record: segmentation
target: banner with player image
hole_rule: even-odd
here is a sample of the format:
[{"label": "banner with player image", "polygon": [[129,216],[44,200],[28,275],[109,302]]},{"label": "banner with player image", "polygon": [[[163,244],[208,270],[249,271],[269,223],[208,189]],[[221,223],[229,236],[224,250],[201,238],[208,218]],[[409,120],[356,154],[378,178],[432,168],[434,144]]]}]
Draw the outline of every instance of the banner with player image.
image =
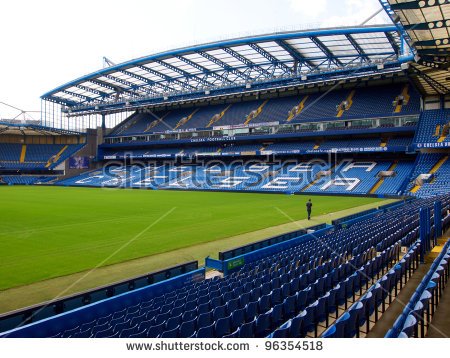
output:
[{"label": "banner with player image", "polygon": [[72,169],[89,169],[89,157],[79,156],[69,157],[69,168]]}]

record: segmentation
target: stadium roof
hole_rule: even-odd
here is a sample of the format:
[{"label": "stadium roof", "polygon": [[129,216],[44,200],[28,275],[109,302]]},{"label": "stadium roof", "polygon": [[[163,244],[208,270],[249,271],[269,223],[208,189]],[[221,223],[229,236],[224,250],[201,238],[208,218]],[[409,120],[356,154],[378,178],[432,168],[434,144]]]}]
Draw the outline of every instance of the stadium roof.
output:
[{"label": "stadium roof", "polygon": [[427,94],[448,94],[450,86],[450,75],[448,71],[450,67],[450,0],[413,0],[409,1],[401,0],[379,0],[394,22],[398,24],[400,31],[406,31],[409,42],[416,52],[416,62],[412,64],[411,75],[423,92]]},{"label": "stadium roof", "polygon": [[36,124],[24,123],[20,123],[20,121],[13,123],[5,122],[0,120],[0,134],[3,135],[11,134],[9,135],[48,136],[73,135],[79,135],[83,134],[83,133],[62,129],[52,128]]},{"label": "stadium roof", "polygon": [[400,71],[402,62],[411,61],[412,57],[402,44],[401,34],[395,25],[325,29],[279,33],[216,42],[164,52],[140,58],[102,69],[61,86],[43,95],[42,99],[63,105],[68,112],[99,112],[110,109],[124,108],[164,101],[190,95],[202,96],[219,94],[225,91],[259,88],[269,88],[282,85],[305,84],[322,79],[337,79],[356,74],[361,76],[388,71]]}]

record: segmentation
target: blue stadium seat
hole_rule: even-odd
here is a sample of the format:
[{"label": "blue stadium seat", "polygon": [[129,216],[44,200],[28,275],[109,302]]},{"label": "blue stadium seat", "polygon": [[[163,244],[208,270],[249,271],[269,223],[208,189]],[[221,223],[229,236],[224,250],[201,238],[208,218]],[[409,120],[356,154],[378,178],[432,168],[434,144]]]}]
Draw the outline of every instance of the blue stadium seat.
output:
[{"label": "blue stadium seat", "polygon": [[182,338],[189,338],[193,336],[195,334],[197,325],[196,324],[196,319],[189,321],[185,321],[182,323],[181,324],[179,328],[179,336]]},{"label": "blue stadium seat", "polygon": [[255,337],[260,338],[266,337],[270,332],[271,326],[271,322],[272,310],[269,310],[268,312],[260,314],[256,319],[255,326]]},{"label": "blue stadium seat", "polygon": [[258,313],[258,302],[257,302],[252,301],[248,303],[245,308],[245,320],[247,323],[254,320],[254,318]]},{"label": "blue stadium seat", "polygon": [[191,309],[193,310],[185,311],[182,316],[182,321],[189,321],[195,319],[197,316],[197,310],[195,309]]},{"label": "blue stadium seat", "polygon": [[251,321],[246,323],[242,325],[239,329],[238,334],[239,338],[254,338],[255,336],[255,324],[256,326],[255,320],[253,320]]},{"label": "blue stadium seat", "polygon": [[111,336],[114,332],[112,327],[110,327],[104,330],[98,331],[92,336],[95,338],[107,338]]},{"label": "blue stadium seat", "polygon": [[359,322],[360,316],[364,315],[364,307],[362,303],[358,302],[356,303],[350,307],[348,311],[349,317],[346,323],[344,331],[345,333],[345,337],[348,338],[359,337]]},{"label": "blue stadium seat", "polygon": [[275,330],[271,336],[271,338],[290,338],[291,324],[292,321],[290,320],[288,321],[280,327]]},{"label": "blue stadium seat", "polygon": [[215,337],[214,328],[215,324],[214,323],[212,324],[204,327],[200,327],[197,332],[196,335],[197,338],[213,338]]},{"label": "blue stadium seat", "polygon": [[284,322],[283,309],[283,304],[281,303],[274,305],[271,310],[272,310],[271,319],[271,328],[272,330],[278,327]]},{"label": "blue stadium seat", "polygon": [[180,325],[182,321],[182,315],[177,315],[179,316],[173,316],[168,319],[166,323],[166,330],[172,330]]},{"label": "blue stadium seat", "polygon": [[180,328],[179,326],[171,330],[166,330],[162,332],[159,336],[159,338],[180,338],[179,329]]},{"label": "blue stadium seat", "polygon": [[122,338],[129,338],[130,336],[135,334],[139,332],[139,331],[137,323],[136,325],[126,329],[124,329],[119,333],[119,337]]},{"label": "blue stadium seat", "polygon": [[241,308],[234,311],[231,315],[231,326],[233,330],[237,329],[240,326],[246,321],[245,319],[245,315],[246,313],[245,308]]},{"label": "blue stadium seat", "polygon": [[409,337],[413,337],[414,335],[414,333],[417,327],[417,321],[414,315],[408,315],[404,324],[403,329],[402,327],[402,332],[408,336]]},{"label": "blue stadium seat", "polygon": [[156,338],[164,331],[165,327],[165,322],[163,322],[159,324],[156,324],[148,328],[147,333],[147,337],[150,338]]},{"label": "blue stadium seat", "polygon": [[215,328],[216,336],[220,338],[231,333],[232,329],[232,324],[231,315],[225,317],[217,319],[215,322]]},{"label": "blue stadium seat", "polygon": [[286,299],[283,302],[283,316],[286,318],[290,318],[296,311],[296,301],[297,297],[294,295],[284,298]]}]

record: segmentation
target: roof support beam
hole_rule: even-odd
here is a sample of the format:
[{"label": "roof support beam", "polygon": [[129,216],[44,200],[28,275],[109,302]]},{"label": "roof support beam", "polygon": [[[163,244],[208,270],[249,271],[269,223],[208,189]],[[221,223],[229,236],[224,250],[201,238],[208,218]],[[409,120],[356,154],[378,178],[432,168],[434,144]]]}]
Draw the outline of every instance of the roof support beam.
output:
[{"label": "roof support beam", "polygon": [[437,93],[444,95],[450,93],[450,89],[444,86],[440,83],[436,81],[425,73],[425,72],[420,70],[414,66],[412,66],[413,71],[419,76],[425,80]]},{"label": "roof support beam", "polygon": [[[167,87],[156,82],[134,73],[126,70],[119,71],[131,77],[139,80],[149,85],[159,87],[166,91],[168,90]],[[151,89],[151,88],[139,86],[139,89],[144,89],[144,88],[151,92],[153,94],[157,94],[158,92],[154,90]]]},{"label": "roof support beam", "polygon": [[417,23],[415,24],[405,24],[402,26],[406,29],[404,30],[410,30],[414,31],[419,30],[429,30],[430,28],[429,23]]},{"label": "roof support beam", "polygon": [[285,64],[281,62],[275,57],[259,46],[259,45],[252,43],[248,45],[257,52],[268,60],[275,66],[280,68],[287,74],[292,74],[293,70],[293,69],[289,67]]},{"label": "roof support beam", "polygon": [[117,91],[118,89],[118,88],[110,84],[100,80],[96,79],[90,79],[89,82],[91,82],[97,85],[102,87],[113,91]]},{"label": "roof support beam", "polygon": [[301,67],[305,65],[310,69],[314,68],[315,66],[314,64],[300,54],[296,49],[286,42],[282,40],[279,40],[275,42],[292,56],[296,61],[298,61]]},{"label": "roof support beam", "polygon": [[69,106],[77,106],[80,104],[78,103],[68,99],[62,98],[58,96],[54,95],[50,96],[52,97],[43,97],[44,100],[62,105]]},{"label": "roof support beam", "polygon": [[222,76],[212,71],[211,71],[204,67],[184,57],[180,56],[175,57],[179,59],[193,67],[202,72],[205,76],[209,76],[213,77],[218,80],[230,83],[234,83],[233,82]]},{"label": "roof support beam", "polygon": [[401,50],[398,43],[396,42],[394,37],[392,33],[388,32],[384,34],[386,35],[386,37],[394,50],[397,56],[399,56],[401,51]]},{"label": "roof support beam", "polygon": [[238,53],[230,48],[226,47],[227,48],[223,48],[223,50],[243,63],[248,67],[251,69],[255,70],[262,75],[267,78],[273,77],[272,76],[272,74],[251,61],[242,55]]},{"label": "roof support beam", "polygon": [[[437,39],[433,40],[429,40],[417,41],[413,43],[416,46],[438,46],[442,45],[442,40],[446,40],[444,39]],[[425,51],[427,50],[422,50]]]},{"label": "roof support beam", "polygon": [[[114,91],[115,93],[109,95],[109,96],[116,95],[116,96],[121,93],[124,92],[129,93],[133,95],[137,95],[136,94],[135,92],[121,87],[114,84],[111,84],[98,79],[91,79],[89,81],[100,86]],[[108,74],[106,77],[109,76]]]},{"label": "roof support beam", "polygon": [[333,63],[340,67],[344,67],[343,63],[337,58],[331,52],[323,43],[323,42],[316,37],[315,36],[311,36],[310,38],[313,43],[327,56],[331,64],[332,63]]},{"label": "roof support beam", "polygon": [[365,61],[366,62],[370,62],[370,60],[366,53],[364,51],[356,41],[351,35],[347,34],[346,37],[348,40],[358,53],[360,55],[361,59]]},{"label": "roof support beam", "polygon": [[140,90],[147,93],[148,94],[154,94],[154,92],[142,87],[141,88],[137,85],[133,83],[106,73],[105,77],[111,80],[127,86],[129,88],[123,88],[119,86],[121,89],[139,97],[142,97],[142,94],[141,94],[136,91]]},{"label": "roof support beam", "polygon": [[196,52],[208,60],[219,66],[223,68],[226,72],[231,73],[241,78],[246,81],[250,78],[242,72],[236,69],[217,58],[205,52]]},{"label": "roof support beam", "polygon": [[450,49],[446,48],[444,49],[438,48],[440,49],[437,48],[433,49],[426,49],[420,50],[420,55],[441,56],[450,56]]},{"label": "roof support beam", "polygon": [[71,92],[73,91],[64,90],[62,92],[68,95],[76,97],[83,100],[84,101],[90,101],[94,100],[94,98],[85,96],[77,93]]},{"label": "roof support beam", "polygon": [[76,86],[76,87],[81,89],[87,92],[98,95],[98,96],[105,97],[109,96],[109,94],[105,92],[90,88],[90,87],[85,86],[81,84],[80,84]]},{"label": "roof support beam", "polygon": [[190,87],[195,90],[195,87],[178,80],[173,78],[169,76],[142,65],[138,65],[137,67],[141,69],[146,71],[151,74],[159,77],[165,80],[166,82],[166,86],[172,90],[176,89],[168,85],[172,83],[183,87],[186,86]]},{"label": "roof support beam", "polygon": [[[174,66],[169,63],[159,60],[155,61],[164,66],[172,71],[177,73],[183,76],[187,80],[186,83],[190,83],[188,81],[191,79],[193,79],[205,86],[211,86],[211,83],[207,81],[204,79],[178,68],[178,67]],[[199,88],[194,86],[195,90]]]}]

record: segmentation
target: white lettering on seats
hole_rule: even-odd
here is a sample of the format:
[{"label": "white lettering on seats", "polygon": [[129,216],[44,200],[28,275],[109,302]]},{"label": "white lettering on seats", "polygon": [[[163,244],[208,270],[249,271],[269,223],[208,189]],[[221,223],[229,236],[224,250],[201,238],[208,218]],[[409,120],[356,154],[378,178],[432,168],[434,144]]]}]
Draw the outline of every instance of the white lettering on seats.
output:
[{"label": "white lettering on seats", "polygon": [[348,187],[344,190],[348,191],[352,191],[361,181],[360,179],[356,178],[338,178],[328,181],[325,185],[321,187],[321,190],[326,190],[330,188],[332,186],[344,186]]}]

